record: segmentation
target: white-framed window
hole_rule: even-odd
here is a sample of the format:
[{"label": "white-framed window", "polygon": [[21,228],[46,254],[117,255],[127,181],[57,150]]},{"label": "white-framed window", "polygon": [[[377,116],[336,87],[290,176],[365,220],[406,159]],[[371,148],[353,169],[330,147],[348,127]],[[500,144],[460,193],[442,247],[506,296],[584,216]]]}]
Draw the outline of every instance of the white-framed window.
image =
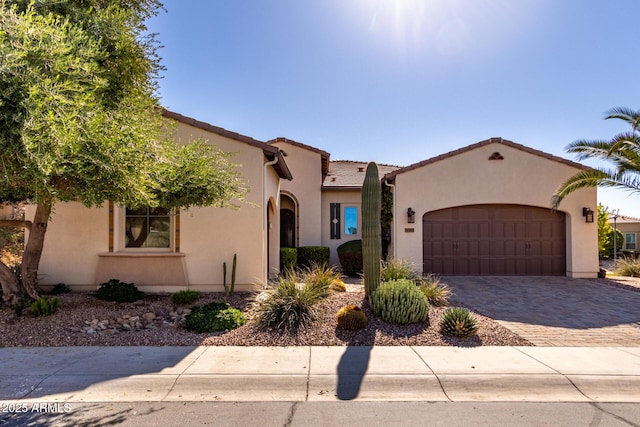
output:
[{"label": "white-framed window", "polygon": [[125,249],[134,249],[171,250],[172,246],[173,222],[171,213],[168,209],[162,208],[152,208],[147,207],[143,208],[137,209],[124,208],[124,228],[123,245]]},{"label": "white-framed window", "polygon": [[357,206],[344,206],[344,235],[347,237],[354,236],[359,234],[359,210]]},{"label": "white-framed window", "polygon": [[628,250],[636,250],[636,233],[625,233],[625,249]]}]

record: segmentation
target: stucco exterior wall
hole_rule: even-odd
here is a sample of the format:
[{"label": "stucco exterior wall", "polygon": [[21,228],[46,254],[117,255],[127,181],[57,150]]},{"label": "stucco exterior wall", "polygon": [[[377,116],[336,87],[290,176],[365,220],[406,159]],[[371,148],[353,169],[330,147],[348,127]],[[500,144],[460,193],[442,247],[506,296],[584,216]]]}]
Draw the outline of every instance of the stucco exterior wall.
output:
[{"label": "stucco exterior wall", "polygon": [[268,246],[268,255],[265,261],[268,263],[267,278],[275,277],[279,273],[280,243],[280,235],[279,231],[280,221],[279,195],[281,182],[278,176],[272,168],[267,168],[267,207],[265,208],[266,218],[266,223],[265,227],[268,233],[265,238],[267,239],[266,245]]},{"label": "stucco exterior wall", "polygon": [[[427,212],[452,207],[477,204],[518,204],[548,208],[552,194],[565,179],[577,172],[575,167],[498,143],[493,143],[407,171],[396,176],[396,223],[397,236],[395,240],[397,257],[411,260],[421,269],[423,264],[422,231],[422,216]],[[587,224],[582,216],[582,207],[589,207],[595,211],[597,205],[596,188],[580,190],[562,201],[559,210],[566,213],[567,276],[576,277],[596,277],[598,269],[597,226],[596,222]],[[414,224],[408,224],[406,212],[410,206],[416,213]],[[503,156],[504,160],[487,160],[496,151]],[[415,232],[405,232],[405,228],[412,228]]]},{"label": "stucco exterior wall", "polygon": [[[59,203],[54,206],[52,218],[48,225],[38,274],[39,278],[39,283],[45,285],[61,283],[76,287],[80,286],[95,289],[94,282],[99,260],[98,254],[108,250],[108,211],[107,204],[100,208],[93,208],[89,209],[78,203]],[[35,206],[28,205],[25,210],[25,218],[32,221],[35,211]]]},{"label": "stucco exterior wall", "polygon": [[[340,265],[337,253],[337,247],[348,241],[361,239],[362,234],[361,201],[361,190],[328,190],[326,189],[322,191],[322,236],[321,245],[330,247],[330,263],[336,265]],[[330,207],[331,203],[341,203],[341,228],[340,239],[331,239],[331,235],[330,220],[331,222]],[[358,223],[357,228],[357,234],[353,235],[345,235],[344,230],[344,208],[350,206],[357,207],[357,219]]]},{"label": "stucco exterior wall", "polygon": [[321,198],[322,170],[321,157],[319,153],[280,141],[272,144],[287,152],[286,161],[294,178],[290,181],[283,180],[280,185],[281,191],[286,192],[294,196],[298,203],[298,212],[296,212],[298,221],[298,246],[316,246],[321,240]]},{"label": "stucco exterior wall", "polygon": [[[43,285],[63,282],[74,287],[95,288],[96,284],[111,278],[136,282],[143,290],[158,291],[174,291],[184,287],[212,291],[221,291],[223,280],[223,262],[227,262],[227,282],[230,283],[233,254],[237,253],[236,289],[240,290],[263,285],[266,278],[266,237],[263,231],[266,227],[266,209],[263,205],[263,196],[277,202],[279,191],[279,178],[273,168],[264,166],[266,159],[261,148],[178,122],[176,132],[177,142],[184,143],[200,137],[224,151],[235,153],[230,160],[238,165],[237,170],[246,180],[250,189],[245,202],[237,202],[239,209],[211,207],[182,210],[180,214],[180,253],[163,250],[124,249],[124,208],[114,206],[114,251],[109,253],[109,214],[107,206],[88,209],[77,203],[61,203],[56,205],[54,215],[47,232],[40,270]],[[278,238],[270,242],[272,247],[270,262],[273,267],[278,265]],[[28,209],[26,218],[32,218],[34,210]],[[175,248],[175,238],[170,245]],[[263,185],[266,176],[266,190]]]}]

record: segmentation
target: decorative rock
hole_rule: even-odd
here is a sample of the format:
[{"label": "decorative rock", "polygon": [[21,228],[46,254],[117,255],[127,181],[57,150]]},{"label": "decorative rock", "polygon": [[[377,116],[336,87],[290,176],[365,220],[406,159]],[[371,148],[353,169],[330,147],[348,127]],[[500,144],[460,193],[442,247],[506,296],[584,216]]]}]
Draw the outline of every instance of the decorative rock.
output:
[{"label": "decorative rock", "polygon": [[186,307],[183,311],[183,315],[185,316],[190,314],[192,311],[191,309],[187,308]]},{"label": "decorative rock", "polygon": [[135,322],[139,321],[140,317],[141,316],[132,316],[134,317],[129,317],[129,321],[131,322]]},{"label": "decorative rock", "polygon": [[146,320],[150,321],[155,319],[156,317],[157,316],[153,313],[149,312],[150,313],[145,313],[142,317]]},{"label": "decorative rock", "polygon": [[92,328],[90,328],[85,332],[88,334],[95,334],[96,332],[97,331]]},{"label": "decorative rock", "polygon": [[121,326],[126,330],[130,330],[132,329],[131,325],[130,325],[126,323],[125,323]]}]

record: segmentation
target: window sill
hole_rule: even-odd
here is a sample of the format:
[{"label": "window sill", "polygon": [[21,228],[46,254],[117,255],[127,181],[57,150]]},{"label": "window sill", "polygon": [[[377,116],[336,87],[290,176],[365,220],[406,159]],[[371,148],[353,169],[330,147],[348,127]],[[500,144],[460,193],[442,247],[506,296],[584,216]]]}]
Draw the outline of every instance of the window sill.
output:
[{"label": "window sill", "polygon": [[142,257],[146,258],[173,257],[184,257],[187,255],[182,252],[162,252],[124,251],[119,252],[104,252],[97,255],[100,257],[116,257],[125,258],[129,257],[134,258],[138,258]]}]

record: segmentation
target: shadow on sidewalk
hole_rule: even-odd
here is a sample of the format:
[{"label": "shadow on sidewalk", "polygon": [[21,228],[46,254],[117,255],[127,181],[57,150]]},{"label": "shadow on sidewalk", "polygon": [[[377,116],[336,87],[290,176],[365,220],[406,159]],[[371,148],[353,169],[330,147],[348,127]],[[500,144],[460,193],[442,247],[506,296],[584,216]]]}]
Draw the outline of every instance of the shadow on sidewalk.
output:
[{"label": "shadow on sidewalk", "polygon": [[[340,328],[336,327],[336,336],[337,336],[348,343],[345,351],[341,357],[337,367],[338,382],[337,387],[337,397],[341,400],[352,400],[358,397],[364,377],[366,374],[369,366],[370,354],[374,344],[376,329],[368,329],[353,331],[344,330]],[[362,308],[369,316],[369,323],[373,320],[370,313],[368,301],[365,299],[362,303]]]}]

